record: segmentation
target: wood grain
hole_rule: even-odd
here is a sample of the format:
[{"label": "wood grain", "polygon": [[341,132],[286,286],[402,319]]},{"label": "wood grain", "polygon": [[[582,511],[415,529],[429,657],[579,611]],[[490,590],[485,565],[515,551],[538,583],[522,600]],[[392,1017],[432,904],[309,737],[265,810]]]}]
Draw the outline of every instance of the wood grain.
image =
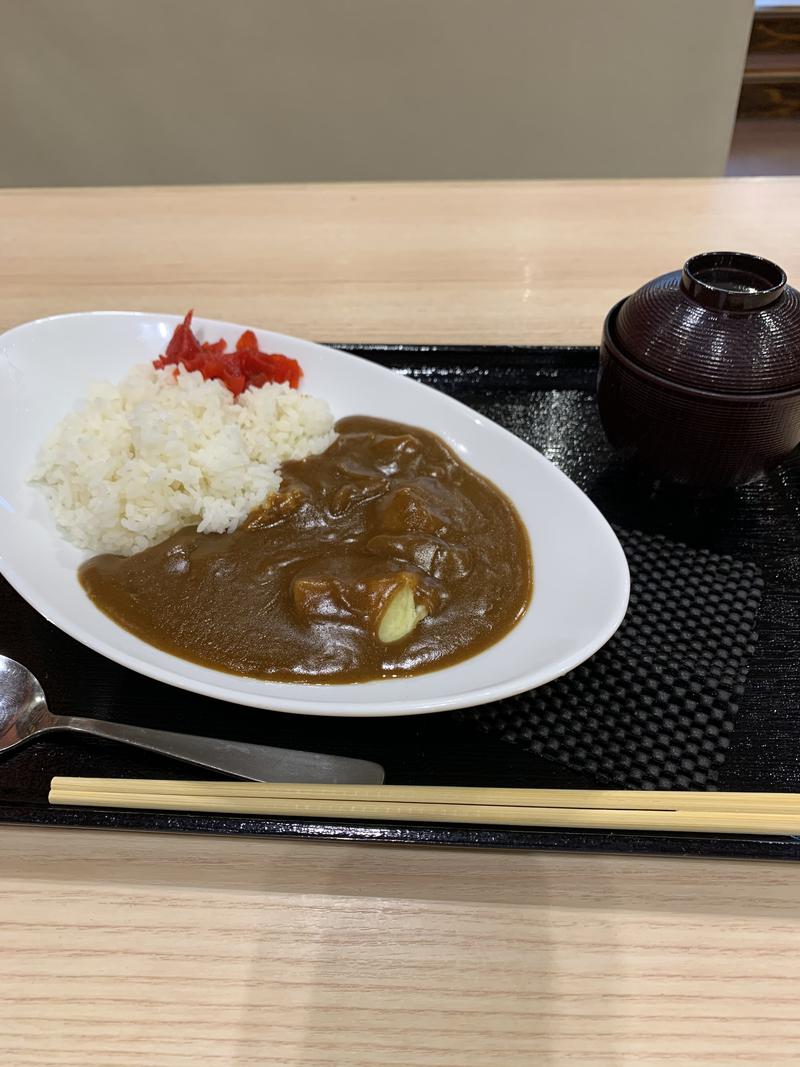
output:
[{"label": "wood grain", "polygon": [[[408,850],[308,843],[0,827],[0,1061],[10,1067],[181,1067],[188,1063],[306,1067],[430,1067],[791,1064],[800,1062],[800,881],[795,866],[587,856]],[[744,179],[732,181],[599,182],[0,192],[0,327],[60,311],[99,308],[183,310],[334,340],[595,343],[607,307],[646,278],[678,266],[691,252],[718,247],[743,248],[776,258],[797,281],[800,274],[800,179]]]},{"label": "wood grain", "polygon": [[180,1067],[183,1063],[371,1067],[483,1067],[488,1065],[797,1063],[800,1059],[797,983],[800,979],[800,885],[793,868],[766,865],[586,856],[388,850],[383,848],[7,828],[0,835],[3,900],[0,965],[4,1004],[0,1046],[13,1067],[68,1065],[79,1067]]},{"label": "wood grain", "polygon": [[372,341],[596,344],[609,306],[648,278],[680,266],[691,253],[718,248],[749,250],[776,259],[796,281],[800,278],[800,178],[712,180],[386,184],[137,189],[0,191],[0,328],[56,312],[96,309],[181,311],[193,305],[199,315],[250,323],[321,340]]}]

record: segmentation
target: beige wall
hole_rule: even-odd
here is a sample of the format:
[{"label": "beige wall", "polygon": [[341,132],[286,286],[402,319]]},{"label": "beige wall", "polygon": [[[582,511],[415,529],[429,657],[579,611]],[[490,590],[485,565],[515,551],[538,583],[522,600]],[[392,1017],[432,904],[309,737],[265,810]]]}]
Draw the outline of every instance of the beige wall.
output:
[{"label": "beige wall", "polygon": [[752,11],[751,0],[0,0],[0,185],[159,183],[223,181],[687,175],[722,174],[736,107]]}]

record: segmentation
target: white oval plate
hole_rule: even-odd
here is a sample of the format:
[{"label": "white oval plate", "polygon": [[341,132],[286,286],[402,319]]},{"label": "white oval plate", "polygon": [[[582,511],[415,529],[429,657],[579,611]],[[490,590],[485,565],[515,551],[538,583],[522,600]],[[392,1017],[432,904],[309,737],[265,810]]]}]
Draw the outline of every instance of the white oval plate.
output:
[{"label": "white oval plate", "polygon": [[[304,340],[255,329],[261,347],[298,358],[304,370],[303,388],[328,400],[336,417],[359,413],[403,421],[437,432],[467,463],[494,482],[513,500],[529,531],[534,559],[534,596],[529,610],[515,628],[494,646],[459,664],[414,677],[343,685],[315,685],[270,682],[217,672],[159,651],[118,626],[97,609],[82,590],[75,573],[85,554],[69,545],[57,531],[42,494],[26,483],[40,444],[56,422],[99,380],[120,380],[132,364],[153,359],[163,351],[180,316],[116,312],[92,312],[45,318],[15,328],[0,336],[0,571],[22,596],[48,620],[79,641],[120,664],[161,681],[229,702],[289,712],[339,716],[380,716],[432,712],[481,704],[540,686],[574,668],[601,647],[617,629],[628,605],[629,577],[624,552],[610,527],[589,499],[547,459],[501,427],[441,393],[363,359]],[[202,339],[236,341],[244,326],[196,318],[193,325]]]}]

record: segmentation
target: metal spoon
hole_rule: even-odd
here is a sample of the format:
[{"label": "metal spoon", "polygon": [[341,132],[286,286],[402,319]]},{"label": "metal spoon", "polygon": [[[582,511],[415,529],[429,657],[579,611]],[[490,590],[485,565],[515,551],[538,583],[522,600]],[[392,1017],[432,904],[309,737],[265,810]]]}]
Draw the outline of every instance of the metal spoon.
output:
[{"label": "metal spoon", "polygon": [[377,763],[351,758],[214,739],[162,731],[79,717],[54,715],[48,710],[41,685],[29,669],[12,659],[0,655],[0,755],[37,736],[58,730],[68,730],[125,743],[232,776],[252,781],[339,784],[382,784],[385,770]]}]

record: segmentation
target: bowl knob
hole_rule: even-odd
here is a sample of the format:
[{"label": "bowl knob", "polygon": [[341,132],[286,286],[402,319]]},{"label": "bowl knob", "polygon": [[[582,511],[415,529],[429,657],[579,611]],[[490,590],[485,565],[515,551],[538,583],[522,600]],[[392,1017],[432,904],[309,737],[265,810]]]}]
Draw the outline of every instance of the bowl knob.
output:
[{"label": "bowl knob", "polygon": [[739,312],[754,311],[768,306],[778,300],[783,293],[787,283],[786,275],[780,266],[759,256],[735,252],[707,252],[691,257],[683,267],[680,285],[684,292],[692,299],[704,307],[722,311]]}]

